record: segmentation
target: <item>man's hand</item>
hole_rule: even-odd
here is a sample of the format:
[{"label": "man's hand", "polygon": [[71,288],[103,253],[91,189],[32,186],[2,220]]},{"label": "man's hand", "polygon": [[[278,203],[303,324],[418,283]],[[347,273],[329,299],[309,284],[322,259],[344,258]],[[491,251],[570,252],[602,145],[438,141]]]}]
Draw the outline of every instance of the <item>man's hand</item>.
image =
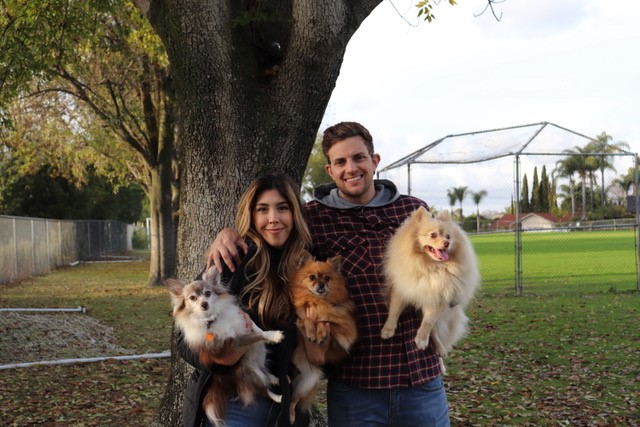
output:
[{"label": "man's hand", "polygon": [[207,259],[207,268],[215,265],[221,273],[223,270],[223,261],[232,273],[236,267],[240,262],[240,257],[238,247],[245,255],[248,250],[247,244],[243,241],[235,230],[231,228],[224,228],[217,235],[210,247]]}]

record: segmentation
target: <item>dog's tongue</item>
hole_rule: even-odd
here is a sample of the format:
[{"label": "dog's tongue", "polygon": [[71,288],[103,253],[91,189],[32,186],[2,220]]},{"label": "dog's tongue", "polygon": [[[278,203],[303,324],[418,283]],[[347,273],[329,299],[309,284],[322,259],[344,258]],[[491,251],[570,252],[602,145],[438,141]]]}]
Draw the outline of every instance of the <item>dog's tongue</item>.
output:
[{"label": "dog's tongue", "polygon": [[449,258],[448,253],[445,251],[438,249],[434,249],[436,254],[440,260],[445,261],[447,261]]}]

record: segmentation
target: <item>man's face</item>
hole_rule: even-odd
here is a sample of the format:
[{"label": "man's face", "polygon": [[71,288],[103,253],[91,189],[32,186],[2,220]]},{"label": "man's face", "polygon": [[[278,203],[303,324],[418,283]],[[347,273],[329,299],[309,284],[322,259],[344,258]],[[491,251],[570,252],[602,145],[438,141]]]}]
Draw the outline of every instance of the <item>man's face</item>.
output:
[{"label": "man's face", "polygon": [[375,189],[373,182],[375,170],[380,161],[380,156],[376,154],[371,155],[368,151],[364,139],[360,136],[353,136],[337,142],[328,150],[329,164],[325,165],[326,170],[336,184],[339,190],[340,197],[349,202],[362,205],[366,204],[372,200],[375,196]]}]

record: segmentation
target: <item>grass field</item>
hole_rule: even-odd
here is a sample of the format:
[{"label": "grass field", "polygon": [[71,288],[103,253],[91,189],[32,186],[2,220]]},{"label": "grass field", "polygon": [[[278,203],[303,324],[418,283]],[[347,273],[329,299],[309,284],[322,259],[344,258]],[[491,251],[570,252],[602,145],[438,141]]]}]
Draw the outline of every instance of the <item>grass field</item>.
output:
[{"label": "grass field", "polygon": [[[525,288],[525,297],[514,297],[512,284],[493,270],[498,268],[494,253],[512,248],[506,240],[500,242],[493,236],[473,236],[480,255],[485,282],[483,290],[468,309],[472,332],[451,354],[447,361],[448,373],[445,377],[453,426],[553,426],[564,425],[587,426],[639,426],[640,421],[640,298],[633,283],[611,289],[611,285],[602,287],[586,273],[582,284],[566,284],[566,289],[580,285],[577,292],[562,290],[538,292],[534,283]],[[0,421],[2,425],[19,426],[38,424],[48,426],[146,426],[161,401],[168,371],[168,358],[140,361],[112,361],[74,365],[29,367],[0,371]],[[157,352],[168,349],[171,323],[169,299],[164,290],[145,286],[148,262],[119,264],[83,264],[17,284],[0,287],[0,307],[87,307],[88,314],[62,314],[54,316],[86,316],[96,321],[91,330],[98,334],[100,324],[117,347],[134,353]],[[43,341],[58,320],[49,320],[50,327],[24,331],[28,327],[1,322],[6,313],[0,313],[0,354],[17,353],[32,361],[58,358],[58,349],[44,346],[21,351],[23,345]],[[556,261],[544,264],[555,267],[555,275],[562,276],[565,263]],[[606,247],[599,256],[624,256]],[[68,355],[71,346],[63,341],[60,345]],[[540,270],[555,281],[554,274],[544,268]],[[545,242],[545,235],[535,236],[535,242]],[[561,253],[554,245],[554,257]]]},{"label": "grass field", "polygon": [[[536,233],[528,232],[522,233],[522,280],[523,292],[538,294],[580,293],[637,290],[635,235],[633,230],[607,231]],[[471,238],[480,260],[483,292],[493,294],[515,294],[515,276],[514,233],[474,235]]]}]

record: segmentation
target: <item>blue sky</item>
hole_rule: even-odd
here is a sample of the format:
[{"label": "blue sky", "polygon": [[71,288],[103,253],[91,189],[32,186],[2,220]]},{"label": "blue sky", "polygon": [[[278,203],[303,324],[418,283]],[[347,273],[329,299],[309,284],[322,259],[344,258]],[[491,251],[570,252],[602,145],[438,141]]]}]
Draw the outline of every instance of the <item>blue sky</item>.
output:
[{"label": "blue sky", "polygon": [[345,119],[359,121],[370,129],[384,166],[446,135],[462,133],[548,121],[589,136],[606,131],[614,140],[628,142],[633,152],[640,152],[640,33],[640,2],[625,0],[506,0],[495,5],[495,11],[503,16],[499,22],[488,12],[476,17],[485,7],[487,0],[460,0],[454,7],[444,0],[434,6],[435,19],[431,24],[416,18],[415,0],[385,0],[365,21],[349,43],[338,81],[325,115],[323,127]]}]

